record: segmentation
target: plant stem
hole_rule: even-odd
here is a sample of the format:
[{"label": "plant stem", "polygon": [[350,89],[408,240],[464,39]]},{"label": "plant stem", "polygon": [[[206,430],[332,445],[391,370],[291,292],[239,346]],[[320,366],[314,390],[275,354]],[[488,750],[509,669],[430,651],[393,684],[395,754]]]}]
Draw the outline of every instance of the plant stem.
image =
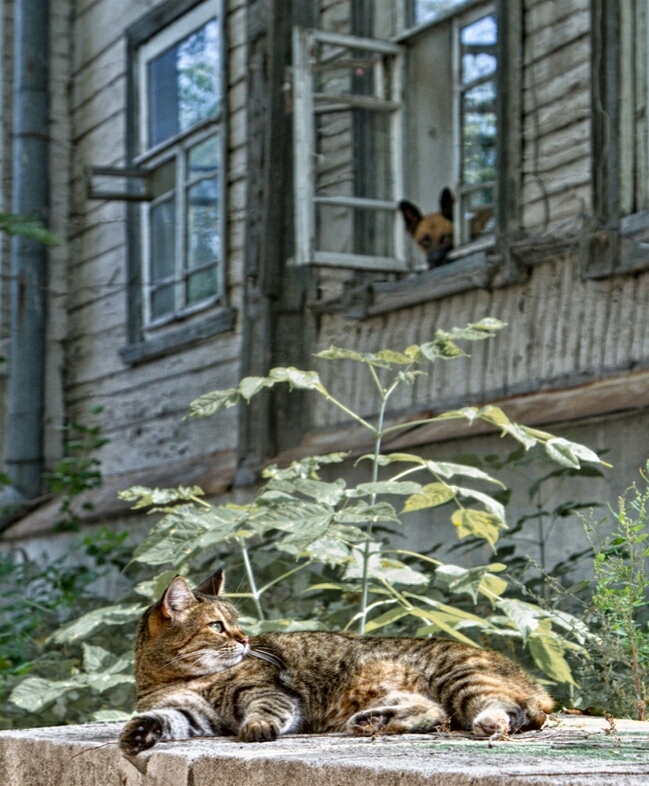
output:
[{"label": "plant stem", "polygon": [[376,435],[378,431],[374,427],[339,401],[329,394],[323,386],[315,388],[325,399],[336,406],[371,432]]},{"label": "plant stem", "polygon": [[[367,607],[369,583],[369,566],[372,530],[372,522],[370,521],[367,527],[367,539],[364,550],[363,559],[362,585],[359,630],[360,635],[364,635],[367,613]],[[372,482],[377,482],[379,466],[378,459],[381,448],[382,430],[389,392],[382,391],[382,400],[378,424],[376,431],[373,460],[372,465]],[[371,505],[374,505],[376,501],[376,493],[371,494]]]},{"label": "plant stem", "polygon": [[251,590],[253,600],[255,605],[259,620],[264,620],[265,616],[259,599],[260,593],[258,592],[253,572],[245,542],[242,538],[238,538],[246,571]]}]

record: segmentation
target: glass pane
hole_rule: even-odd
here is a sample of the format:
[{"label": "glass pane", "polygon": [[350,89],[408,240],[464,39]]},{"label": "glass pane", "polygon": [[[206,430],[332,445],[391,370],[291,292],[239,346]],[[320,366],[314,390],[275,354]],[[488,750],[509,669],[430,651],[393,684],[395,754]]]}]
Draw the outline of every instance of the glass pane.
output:
[{"label": "glass pane", "polygon": [[175,203],[173,197],[151,207],[150,215],[151,258],[150,269],[151,283],[155,283],[174,275],[175,270],[174,259],[176,228],[176,216]]},{"label": "glass pane", "polygon": [[216,116],[219,108],[220,92],[220,29],[217,20],[212,20],[149,63],[149,145],[154,146],[202,121]]},{"label": "glass pane", "polygon": [[316,231],[317,235],[316,246],[318,250],[339,253],[348,253],[382,257],[390,257],[394,255],[393,243],[394,211],[362,209],[319,204],[316,211]]},{"label": "glass pane", "polygon": [[363,109],[354,109],[341,112],[323,113],[316,115],[316,155],[315,178],[316,194],[320,196],[351,196],[381,200],[390,200],[392,191],[391,178],[391,158],[390,119],[387,114]]},{"label": "glass pane", "polygon": [[187,303],[191,304],[212,296],[217,293],[217,287],[216,268],[212,267],[197,272],[190,275],[187,280]]},{"label": "glass pane", "polygon": [[173,190],[176,184],[176,159],[174,158],[154,170],[151,177],[151,190],[153,198],[157,198]]},{"label": "glass pane", "polygon": [[174,304],[174,284],[168,284],[152,292],[151,299],[151,315],[153,319],[175,311]]},{"label": "glass pane", "polygon": [[461,235],[464,243],[495,232],[494,201],[494,186],[482,186],[462,196]]},{"label": "glass pane", "polygon": [[468,0],[414,0],[414,20],[415,24],[419,24],[436,19],[443,14],[465,4]]},{"label": "glass pane", "polygon": [[212,170],[218,168],[219,164],[220,156],[219,135],[217,134],[192,147],[188,155],[189,169],[190,173],[188,178],[192,179],[194,175]]},{"label": "glass pane", "polygon": [[219,180],[215,177],[202,180],[187,189],[187,268],[191,269],[220,259],[219,209],[218,199],[219,195]]},{"label": "glass pane", "polygon": [[315,58],[317,62],[311,67],[314,74],[314,92],[333,96],[341,94],[351,95],[373,96],[389,100],[393,62],[392,58],[369,50],[354,49],[318,43]]},{"label": "glass pane", "polygon": [[496,140],[497,120],[495,108],[496,89],[494,82],[487,82],[470,89],[464,93],[462,111],[463,116],[462,139],[462,182],[466,184],[477,184],[494,180],[496,175]]},{"label": "glass pane", "polygon": [[466,84],[491,75],[495,73],[497,66],[496,50],[497,36],[497,24],[495,16],[490,15],[482,18],[462,29],[461,34],[462,64],[462,83]]}]

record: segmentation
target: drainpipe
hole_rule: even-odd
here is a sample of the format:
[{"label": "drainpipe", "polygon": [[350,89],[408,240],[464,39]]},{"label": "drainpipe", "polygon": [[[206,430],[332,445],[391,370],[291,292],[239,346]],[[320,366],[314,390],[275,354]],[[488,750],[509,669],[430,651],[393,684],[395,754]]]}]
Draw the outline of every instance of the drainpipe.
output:
[{"label": "drainpipe", "polygon": [[[6,454],[7,473],[13,485],[5,490],[0,501],[5,504],[31,500],[41,495],[44,464],[45,352],[47,317],[47,249],[42,243],[14,236],[11,249],[11,324],[8,390],[8,420]],[[15,0],[13,136],[12,150],[13,172],[12,213],[38,216],[46,223],[49,215],[49,0]]]}]

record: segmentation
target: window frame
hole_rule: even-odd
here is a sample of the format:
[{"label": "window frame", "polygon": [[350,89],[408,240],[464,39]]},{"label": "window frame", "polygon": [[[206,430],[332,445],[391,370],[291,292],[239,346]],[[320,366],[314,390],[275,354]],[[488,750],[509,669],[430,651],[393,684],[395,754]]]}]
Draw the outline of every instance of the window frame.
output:
[{"label": "window frame", "polygon": [[[591,7],[592,50],[591,69],[592,97],[592,143],[593,215],[585,221],[580,244],[581,274],[583,278],[600,278],[649,269],[649,208],[626,214],[623,209],[622,185],[625,153],[623,126],[628,119],[628,106],[623,106],[624,78],[630,64],[623,62],[623,22],[619,0],[593,0]],[[645,150],[645,170],[639,177],[649,178],[649,150]],[[647,67],[649,71],[649,34],[645,40]],[[645,103],[649,101],[649,77],[645,71],[647,82],[644,99]]]},{"label": "window frame", "polygon": [[[465,4],[445,12],[438,17],[404,29],[385,42],[405,47],[402,56],[404,69],[407,56],[405,45],[430,28],[449,22],[454,26],[461,22],[492,13],[496,16],[498,25],[496,82],[497,86],[496,105],[498,128],[494,213],[495,229],[493,234],[456,246],[450,254],[453,261],[478,255],[485,270],[489,270],[491,279],[497,275],[500,286],[522,280],[524,274],[506,245],[512,241],[520,241],[524,236],[522,225],[522,67],[523,52],[522,3],[505,0],[468,0]],[[296,206],[296,252],[294,265],[323,264],[322,258],[316,261],[312,252],[304,254],[303,249],[312,247],[306,242],[311,226],[305,205],[310,209],[308,189],[301,188],[296,174],[295,190]],[[346,264],[341,260],[340,266],[350,269],[358,268],[388,272],[408,272],[419,268],[411,262],[409,251],[404,249],[402,261],[391,268]],[[300,164],[304,168],[312,165],[305,150],[313,149],[312,131],[294,114],[294,137],[308,142],[302,148],[305,158]],[[294,73],[293,92],[294,102],[302,100],[301,91],[308,90],[299,68]],[[459,125],[455,119],[451,153],[456,161],[454,168],[459,173]],[[401,189],[409,164],[406,160],[401,140]],[[305,58],[308,51],[303,38],[300,50],[294,42],[294,66],[296,50]],[[499,269],[494,274],[493,259],[494,252],[502,258]],[[446,265],[439,277],[452,276],[452,265]],[[406,5],[401,4],[398,19],[407,20]],[[459,33],[454,28],[452,45],[455,53]],[[309,32],[295,28],[294,39]],[[456,98],[451,109],[455,115],[458,111],[458,102]],[[453,54],[453,70],[457,68],[457,54]],[[402,114],[405,103],[402,99]]]},{"label": "window frame", "polygon": [[[157,318],[150,319],[150,295],[147,221],[150,210],[150,200],[141,200],[142,204],[127,203],[128,231],[128,346],[122,354],[125,360],[133,354],[129,347],[150,343],[154,355],[158,354],[154,346],[160,341],[170,349],[195,340],[197,333],[195,320],[200,312],[205,312],[206,324],[214,324],[213,333],[232,328],[233,318],[227,305],[227,138],[228,134],[227,111],[228,74],[225,0],[168,0],[126,30],[128,75],[127,88],[127,167],[142,172],[145,177],[166,160],[176,158],[176,173],[183,169],[181,159],[189,147],[214,134],[219,134],[219,211],[220,255],[216,265],[217,293],[196,303],[179,305],[177,298],[174,310]],[[146,103],[141,91],[146,84],[146,64],[158,53],[181,40],[210,19],[216,19],[219,25],[220,47],[220,105],[216,116],[203,121],[159,144],[143,150],[148,130]],[[176,289],[183,287],[186,280],[185,251],[176,261]],[[176,222],[177,244],[185,243],[186,216]],[[189,182],[176,180],[174,200],[181,201]],[[169,334],[165,327],[186,319],[191,323]],[[147,351],[136,352],[137,360],[146,359]],[[221,311],[228,318],[219,318]]]},{"label": "window frame", "polygon": [[[409,268],[406,254],[405,233],[397,212],[398,203],[403,197],[403,48],[388,40],[328,32],[322,30],[293,27],[293,94],[295,229],[295,253],[292,264],[299,266],[307,265],[391,272],[406,272]],[[314,88],[314,72],[311,68],[311,51],[316,42],[353,49],[361,49],[394,57],[390,93],[393,97],[390,113],[390,160],[392,199],[382,200],[350,196],[317,196],[314,162],[317,154],[315,132],[316,105],[319,97]],[[394,256],[383,257],[352,253],[340,253],[317,249],[316,212],[318,204],[354,208],[394,211],[392,241]],[[358,96],[358,105],[369,107],[375,97]],[[349,107],[354,107],[354,101],[350,96]],[[329,103],[336,102],[333,95]]]}]

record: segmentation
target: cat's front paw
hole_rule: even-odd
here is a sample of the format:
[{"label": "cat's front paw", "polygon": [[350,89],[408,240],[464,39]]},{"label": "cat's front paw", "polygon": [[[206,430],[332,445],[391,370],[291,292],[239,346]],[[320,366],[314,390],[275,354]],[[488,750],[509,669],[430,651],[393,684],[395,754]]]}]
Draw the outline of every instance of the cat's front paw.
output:
[{"label": "cat's front paw", "polygon": [[277,739],[279,735],[279,728],[276,723],[264,720],[247,721],[240,727],[239,736],[244,742],[262,742],[273,741]]},{"label": "cat's front paw", "polygon": [[121,750],[126,754],[134,756],[153,746],[161,739],[163,731],[161,722],[155,717],[143,715],[144,716],[137,716],[127,723],[121,733],[119,742]]},{"label": "cat's front paw", "polygon": [[486,709],[479,714],[473,721],[473,733],[483,737],[487,736],[491,737],[495,734],[503,735],[508,733],[510,728],[510,716],[504,709]]}]

